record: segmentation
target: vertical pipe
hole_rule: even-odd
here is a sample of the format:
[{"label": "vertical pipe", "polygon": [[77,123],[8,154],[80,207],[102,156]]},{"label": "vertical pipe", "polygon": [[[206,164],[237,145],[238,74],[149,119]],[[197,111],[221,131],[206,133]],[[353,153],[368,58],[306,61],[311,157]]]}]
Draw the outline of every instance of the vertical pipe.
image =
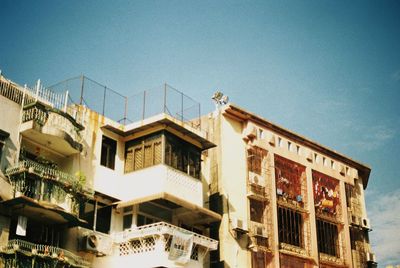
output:
[{"label": "vertical pipe", "polygon": [[85,76],[81,75],[81,89],[80,100],[80,104],[81,106],[83,102],[83,98],[84,84],[84,77]]},{"label": "vertical pipe", "polygon": [[95,200],[94,210],[94,214],[93,227],[93,231],[96,231],[97,221],[97,212],[98,202],[99,201]]}]

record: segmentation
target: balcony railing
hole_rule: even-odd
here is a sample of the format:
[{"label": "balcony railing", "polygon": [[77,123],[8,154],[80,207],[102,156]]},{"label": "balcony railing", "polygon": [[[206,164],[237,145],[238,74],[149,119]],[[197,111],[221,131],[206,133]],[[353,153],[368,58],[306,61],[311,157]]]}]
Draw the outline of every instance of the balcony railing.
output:
[{"label": "balcony railing", "polygon": [[[159,222],[153,224],[142,226],[124,231],[115,235],[115,241],[119,247],[118,256],[134,257],[136,260],[140,259],[149,264],[154,263],[155,259],[164,266],[170,266],[174,262],[178,262],[182,265],[190,265],[185,267],[202,267],[201,263],[203,262],[206,254],[211,250],[216,250],[218,246],[218,241],[212,239],[164,222]],[[177,259],[175,254],[177,250],[181,252],[181,257],[185,259],[184,261]],[[176,244],[174,237],[179,242]],[[182,240],[182,235],[185,237]]]},{"label": "balcony railing", "polygon": [[[152,166],[119,176],[102,167],[100,172],[96,176],[94,182],[97,190],[114,196],[121,200],[130,200],[154,195],[162,193],[166,193],[185,200],[191,203],[203,207],[203,201],[202,184],[200,180],[194,178],[183,172],[164,164],[160,164],[158,165]],[[133,181],[140,182],[133,187],[131,186]]]},{"label": "balcony railing", "polygon": [[[53,265],[62,262],[66,267],[82,268],[86,268],[91,266],[90,262],[81,257],[76,255],[69,251],[64,249],[48,245],[36,244],[21,240],[15,239],[17,240],[11,240],[4,246],[0,248],[0,252],[4,261],[6,268],[11,267],[60,267]],[[38,259],[42,260],[43,265],[35,265],[35,260],[37,264],[39,263]],[[32,263],[26,263],[26,258],[30,259]],[[9,263],[7,255],[12,255]]]},{"label": "balcony railing", "polygon": [[93,190],[83,185],[84,182],[80,181],[78,177],[68,173],[63,172],[59,170],[31,160],[27,159],[22,160],[15,165],[11,167],[6,170],[6,174],[8,177],[12,177],[17,174],[25,173],[26,172],[37,176],[43,179],[51,180],[62,185],[66,188],[76,192],[89,195],[93,195]]},{"label": "balcony railing", "polygon": [[[46,134],[54,135],[65,140],[76,150],[80,151],[82,148],[81,142],[82,138],[80,132],[83,128],[83,126],[76,122],[76,120],[69,114],[55,108],[50,107],[38,102],[35,102],[25,106],[22,115],[22,123],[33,121],[35,123],[40,126],[40,131]],[[63,133],[58,135],[58,132]]]},{"label": "balcony railing", "polygon": [[174,225],[164,222],[160,222],[156,223],[142,226],[136,228],[132,228],[116,234],[115,237],[115,241],[121,243],[125,241],[137,239],[150,236],[164,234],[172,236],[177,232],[180,232],[193,235],[193,241],[194,243],[210,249],[211,250],[216,250],[218,246],[218,241],[202,235],[195,233]]}]

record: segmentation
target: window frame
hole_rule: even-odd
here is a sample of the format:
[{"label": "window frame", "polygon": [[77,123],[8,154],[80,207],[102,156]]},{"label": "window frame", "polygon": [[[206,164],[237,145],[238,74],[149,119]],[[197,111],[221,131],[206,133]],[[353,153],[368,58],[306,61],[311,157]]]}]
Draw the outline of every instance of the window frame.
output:
[{"label": "window frame", "polygon": [[101,153],[100,158],[100,165],[110,169],[115,170],[115,160],[117,152],[117,141],[105,135],[102,135]]}]

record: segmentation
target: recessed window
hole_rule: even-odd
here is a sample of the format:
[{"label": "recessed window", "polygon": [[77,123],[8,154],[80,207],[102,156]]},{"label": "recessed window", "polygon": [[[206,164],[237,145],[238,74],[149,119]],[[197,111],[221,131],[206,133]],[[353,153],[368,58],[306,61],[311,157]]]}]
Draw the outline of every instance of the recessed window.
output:
[{"label": "recessed window", "polygon": [[266,167],[262,167],[263,160],[267,155],[267,151],[264,149],[257,147],[253,147],[249,149],[248,148],[247,154],[248,152],[247,158],[248,170],[257,174],[262,175],[262,169]]},{"label": "recessed window", "polygon": [[324,156],[322,159],[323,159],[323,165],[326,166],[327,166],[327,160]]},{"label": "recessed window", "polygon": [[258,139],[264,139],[265,137],[263,129],[259,128],[258,131]]},{"label": "recessed window", "polygon": [[300,154],[300,146],[298,145],[296,145],[296,152],[299,156]]},{"label": "recessed window", "polygon": [[123,230],[130,229],[132,227],[133,211],[133,206],[123,207]]},{"label": "recessed window", "polygon": [[278,146],[281,147],[283,146],[283,141],[281,137],[278,137]]},{"label": "recessed window", "polygon": [[334,169],[335,167],[335,163],[332,159],[331,161],[331,168]]},{"label": "recessed window", "polygon": [[292,147],[292,143],[290,142],[288,142],[287,145],[288,151],[291,151]]},{"label": "recessed window", "polygon": [[255,222],[262,223],[263,223],[264,214],[265,206],[263,202],[261,201],[250,199],[250,220]]},{"label": "recessed window", "polygon": [[314,159],[315,163],[318,163],[319,162],[319,158],[318,154],[314,153]]},{"label": "recessed window", "polygon": [[278,207],[278,222],[279,242],[288,244],[300,247],[303,247],[303,216],[298,212],[294,210],[288,208],[282,207]]},{"label": "recessed window", "polygon": [[332,256],[339,257],[339,248],[338,229],[336,225],[332,223],[323,220],[317,219],[316,223],[317,231],[318,246],[319,252],[321,252]]},{"label": "recessed window", "polygon": [[105,136],[103,136],[102,139],[101,159],[101,165],[109,168],[114,170],[115,166],[115,160],[117,143],[116,141]]}]

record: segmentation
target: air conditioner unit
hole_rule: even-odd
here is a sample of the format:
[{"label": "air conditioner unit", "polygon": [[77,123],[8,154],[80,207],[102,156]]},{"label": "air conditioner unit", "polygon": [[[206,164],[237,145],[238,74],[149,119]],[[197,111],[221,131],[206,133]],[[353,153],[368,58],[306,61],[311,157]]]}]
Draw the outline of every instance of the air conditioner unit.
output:
[{"label": "air conditioner unit", "polygon": [[350,224],[358,226],[361,226],[362,225],[362,221],[361,218],[353,215],[351,215],[349,216]]},{"label": "air conditioner unit", "polygon": [[254,236],[263,237],[268,237],[267,230],[265,226],[255,225],[254,224],[252,232]]},{"label": "air conditioner unit", "polygon": [[361,223],[361,225],[362,227],[367,229],[371,229],[370,224],[370,220],[367,218],[362,218]]},{"label": "air conditioner unit", "polygon": [[249,181],[251,185],[259,186],[261,187],[265,187],[265,180],[262,176],[257,174],[253,172],[249,172]]},{"label": "air conditioner unit", "polygon": [[233,230],[240,232],[248,232],[247,223],[242,220],[235,218],[234,217],[231,221],[231,225]]},{"label": "air conditioner unit", "polygon": [[95,235],[97,234],[91,233],[93,234],[87,234],[89,235],[85,236],[83,240],[84,244],[83,243],[84,249],[87,251],[96,252],[98,251],[99,239],[100,241],[99,236]]},{"label": "air conditioner unit", "polygon": [[105,235],[100,234],[96,233],[90,233],[84,237],[83,242],[84,250],[98,254],[103,255],[110,255],[112,251],[113,243],[112,238]]},{"label": "air conditioner unit", "polygon": [[376,262],[376,257],[374,253],[367,253],[366,257],[366,261],[369,262]]}]

